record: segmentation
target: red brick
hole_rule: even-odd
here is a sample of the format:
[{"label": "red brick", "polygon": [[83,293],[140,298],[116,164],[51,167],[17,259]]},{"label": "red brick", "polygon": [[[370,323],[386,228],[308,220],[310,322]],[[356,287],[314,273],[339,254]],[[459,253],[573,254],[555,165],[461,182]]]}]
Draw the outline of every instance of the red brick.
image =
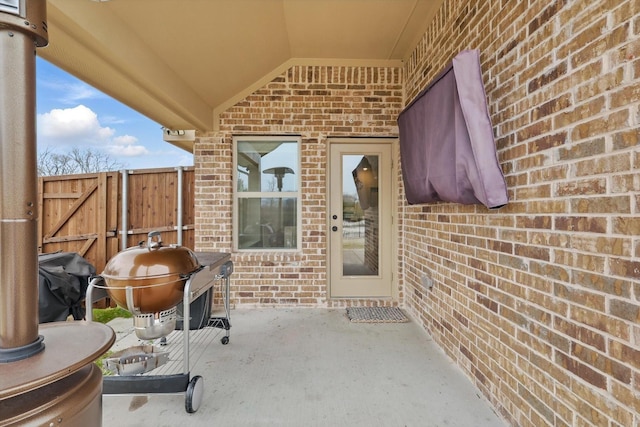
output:
[{"label": "red brick", "polygon": [[576,340],[584,344],[592,347],[602,352],[606,352],[606,340],[604,335],[600,332],[587,328],[583,326],[559,317],[554,317],[554,326],[556,330],[567,335]]},{"label": "red brick", "polygon": [[631,199],[627,196],[617,196],[615,197],[600,197],[578,198],[571,199],[571,211],[579,213],[602,214],[624,214],[631,213]]},{"label": "red brick", "polygon": [[583,123],[576,125],[571,132],[571,139],[574,141],[578,141],[584,139],[588,139],[625,126],[628,124],[629,116],[629,112],[626,110],[621,110],[610,114],[606,117],[597,117]]},{"label": "red brick", "polygon": [[617,340],[612,339],[609,341],[609,345],[610,349],[609,352],[611,356],[624,363],[629,364],[637,369],[640,369],[640,349],[636,347],[632,347]]},{"label": "red brick", "polygon": [[611,274],[637,280],[640,279],[640,260],[631,260],[616,258],[612,258],[610,261]]},{"label": "red brick", "polygon": [[571,354],[595,369],[608,375],[625,384],[630,384],[632,372],[630,368],[608,357],[603,354],[589,348],[576,343],[573,343]]},{"label": "red brick", "polygon": [[554,218],[554,229],[556,230],[580,232],[589,231],[587,232],[602,233],[606,233],[607,222],[604,217],[567,217],[559,216]]},{"label": "red brick", "polygon": [[558,364],[585,381],[601,389],[606,389],[607,383],[606,376],[603,374],[596,371],[587,365],[560,352],[556,352],[555,360]]},{"label": "red brick", "polygon": [[623,321],[612,318],[600,312],[579,307],[572,307],[570,313],[570,319],[581,324],[597,329],[625,340],[628,340],[630,335],[629,326]]},{"label": "red brick", "polygon": [[554,295],[555,295],[570,303],[577,304],[603,312],[605,308],[605,298],[603,295],[593,292],[589,292],[583,288],[577,287],[566,286],[560,283],[556,283],[554,287]]},{"label": "red brick", "polygon": [[593,157],[605,153],[606,147],[606,142],[604,138],[597,138],[592,140],[587,140],[579,143],[573,144],[570,146],[561,148],[559,151],[559,160],[567,160],[578,159],[588,157]]}]

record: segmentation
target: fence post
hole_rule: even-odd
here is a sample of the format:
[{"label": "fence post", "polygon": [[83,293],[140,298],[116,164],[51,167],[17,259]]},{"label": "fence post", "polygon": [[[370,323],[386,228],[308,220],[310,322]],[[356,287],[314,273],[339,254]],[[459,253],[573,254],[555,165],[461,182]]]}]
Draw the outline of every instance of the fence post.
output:
[{"label": "fence post", "polygon": [[177,169],[177,179],[178,183],[177,188],[177,244],[182,246],[183,242],[183,167],[180,165]]},{"label": "fence post", "polygon": [[121,217],[122,226],[121,233],[122,239],[120,244],[121,250],[125,250],[127,247],[128,225],[128,205],[127,207],[128,199],[128,170],[121,170],[122,178],[122,194]]}]

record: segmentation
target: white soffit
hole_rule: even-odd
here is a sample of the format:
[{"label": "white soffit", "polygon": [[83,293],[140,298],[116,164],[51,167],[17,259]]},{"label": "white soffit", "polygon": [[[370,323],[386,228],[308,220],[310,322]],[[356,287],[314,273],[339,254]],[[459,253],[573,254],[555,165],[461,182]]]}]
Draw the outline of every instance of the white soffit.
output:
[{"label": "white soffit", "polygon": [[37,50],[42,57],[170,129],[214,130],[216,114],[292,64],[342,64],[365,65],[398,64],[409,55],[444,0],[113,0],[106,2],[83,0],[48,0],[49,47]]}]

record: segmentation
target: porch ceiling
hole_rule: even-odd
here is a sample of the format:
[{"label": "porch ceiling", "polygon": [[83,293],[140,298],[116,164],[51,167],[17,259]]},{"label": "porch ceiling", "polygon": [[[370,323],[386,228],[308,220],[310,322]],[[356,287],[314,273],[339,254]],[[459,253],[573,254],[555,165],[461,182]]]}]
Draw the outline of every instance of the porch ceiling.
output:
[{"label": "porch ceiling", "polygon": [[38,55],[170,129],[213,130],[217,114],[293,64],[312,64],[397,65],[410,54],[443,0],[109,0],[48,0],[49,46],[38,50]]}]

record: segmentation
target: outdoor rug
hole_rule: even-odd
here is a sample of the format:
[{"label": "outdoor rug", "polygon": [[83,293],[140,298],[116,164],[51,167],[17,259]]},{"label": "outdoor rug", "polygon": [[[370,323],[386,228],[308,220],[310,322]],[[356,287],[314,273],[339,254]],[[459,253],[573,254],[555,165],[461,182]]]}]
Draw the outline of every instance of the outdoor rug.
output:
[{"label": "outdoor rug", "polygon": [[351,322],[358,323],[404,323],[409,321],[400,308],[396,307],[349,307],[346,309],[347,315]]}]

